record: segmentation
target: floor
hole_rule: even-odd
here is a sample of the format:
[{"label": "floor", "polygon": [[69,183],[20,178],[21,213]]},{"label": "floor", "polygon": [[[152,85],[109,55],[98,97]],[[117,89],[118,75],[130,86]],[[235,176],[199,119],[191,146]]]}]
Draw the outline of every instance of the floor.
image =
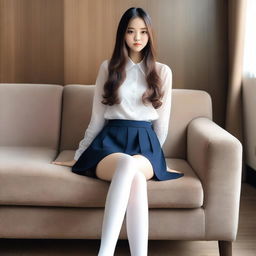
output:
[{"label": "floor", "polygon": [[[93,255],[97,255],[100,242],[99,240],[32,240],[21,239],[17,240],[11,239],[0,239],[0,256],[51,256],[72,256]],[[242,186],[239,225],[237,239],[233,244],[233,256],[256,256],[256,188],[243,182]],[[169,255],[176,256],[218,256],[218,246],[217,241],[155,241],[150,240],[148,256],[165,256]],[[115,256],[130,256],[128,240],[119,240],[116,247]]]}]

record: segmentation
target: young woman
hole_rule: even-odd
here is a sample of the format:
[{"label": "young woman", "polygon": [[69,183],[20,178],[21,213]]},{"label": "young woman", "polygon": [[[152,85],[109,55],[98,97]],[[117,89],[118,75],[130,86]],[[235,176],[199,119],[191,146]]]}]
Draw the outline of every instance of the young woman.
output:
[{"label": "young woman", "polygon": [[52,162],[61,165],[71,166],[74,173],[104,180],[111,181],[106,201],[102,229],[101,243],[98,255],[113,256],[125,214],[126,218],[127,233],[131,255],[142,256],[147,255],[148,245],[148,213],[147,180],[152,179],[158,181],[181,178],[184,174],[180,172],[168,169],[162,149],[167,136],[171,109],[172,75],[171,69],[166,65],[156,61],[153,35],[150,16],[141,8],[131,7],[122,16],[118,26],[115,47],[111,59],[103,61],[100,67],[96,81],[91,120],[84,137],[75,153],[74,160],[65,162]]}]

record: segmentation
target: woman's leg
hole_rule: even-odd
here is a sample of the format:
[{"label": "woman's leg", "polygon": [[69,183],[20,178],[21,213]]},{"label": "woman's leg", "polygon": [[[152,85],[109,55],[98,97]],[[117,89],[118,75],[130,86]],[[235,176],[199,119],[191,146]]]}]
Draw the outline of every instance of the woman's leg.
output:
[{"label": "woman's leg", "polygon": [[[134,176],[137,171],[137,167],[136,166],[137,160],[131,156],[127,154],[119,154],[118,159],[108,192],[106,200],[102,229],[101,242],[98,256],[109,256],[114,255],[116,245],[122,225],[126,210],[129,198],[131,186]],[[100,173],[100,170],[97,170],[97,172]]]},{"label": "woman's leg", "polygon": [[148,230],[149,226],[148,221],[148,206],[147,185],[147,181],[145,175],[139,171],[134,176],[131,188],[130,195],[127,208],[126,217],[126,222],[127,234],[129,242],[130,250],[132,256],[142,256],[147,255],[148,247]]}]

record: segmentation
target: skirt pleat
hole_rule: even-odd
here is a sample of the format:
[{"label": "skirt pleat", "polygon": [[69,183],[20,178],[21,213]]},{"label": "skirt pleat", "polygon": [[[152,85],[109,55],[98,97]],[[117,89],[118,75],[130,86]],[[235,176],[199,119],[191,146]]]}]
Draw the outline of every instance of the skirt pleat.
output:
[{"label": "skirt pleat", "polygon": [[151,179],[160,181],[163,180],[176,179],[185,175],[183,173],[179,173],[167,171],[167,167],[165,157],[156,134],[153,129],[152,122],[132,120],[116,119],[111,119],[107,123],[85,151],[81,155],[72,168],[72,172],[77,174],[95,178],[99,178],[96,175],[96,165],[106,156],[113,153],[120,152],[131,155],[140,154],[146,157],[152,164],[154,175]]}]

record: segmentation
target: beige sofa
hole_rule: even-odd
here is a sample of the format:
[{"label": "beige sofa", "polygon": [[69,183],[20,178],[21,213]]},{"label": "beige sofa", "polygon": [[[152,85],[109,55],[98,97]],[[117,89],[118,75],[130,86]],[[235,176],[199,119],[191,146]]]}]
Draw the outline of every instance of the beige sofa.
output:
[{"label": "beige sofa", "polygon": [[[0,232],[0,238],[54,238],[100,239],[105,201],[110,182],[73,174],[69,167],[50,164],[54,159],[63,160],[71,160],[89,122],[91,110],[94,85],[68,85],[64,86],[47,84],[0,84]],[[223,255],[231,255],[232,243],[236,238],[238,225],[240,196],[242,159],[242,145],[237,139],[212,121],[212,103],[208,93],[198,90],[173,89],[172,107],[169,134],[163,148],[168,166],[173,169],[182,170],[186,175],[181,179],[165,181],[148,180],[149,218],[149,239],[166,240],[218,240]],[[119,239],[127,239],[125,223],[124,220]]]}]

